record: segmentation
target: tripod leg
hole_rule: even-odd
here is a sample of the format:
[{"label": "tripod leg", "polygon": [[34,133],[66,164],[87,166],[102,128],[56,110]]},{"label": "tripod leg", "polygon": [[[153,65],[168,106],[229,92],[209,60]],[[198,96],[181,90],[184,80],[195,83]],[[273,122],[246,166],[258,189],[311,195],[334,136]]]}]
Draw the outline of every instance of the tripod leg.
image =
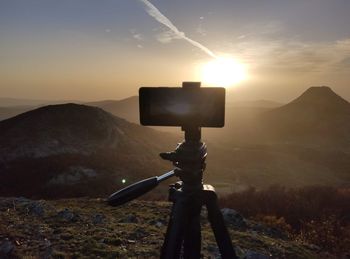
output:
[{"label": "tripod leg", "polygon": [[195,202],[193,199],[191,203],[187,203],[190,208],[189,213],[188,215],[189,219],[186,230],[185,229],[184,246],[184,257],[185,259],[189,259],[200,258],[201,246],[201,235],[200,214],[202,206],[202,203]]},{"label": "tripod leg", "polygon": [[229,233],[225,225],[222,214],[219,208],[217,201],[217,197],[215,192],[207,192],[205,196],[206,205],[208,212],[208,219],[210,223],[215,236],[216,241],[219,248],[222,259],[236,259],[238,258],[235,253]]},{"label": "tripod leg", "polygon": [[184,235],[188,219],[187,215],[188,210],[186,204],[186,202],[183,197],[182,193],[177,192],[173,194],[175,196],[170,218],[167,229],[164,242],[161,250],[161,254],[160,258],[165,259],[175,259],[180,258],[180,254],[184,238]]}]

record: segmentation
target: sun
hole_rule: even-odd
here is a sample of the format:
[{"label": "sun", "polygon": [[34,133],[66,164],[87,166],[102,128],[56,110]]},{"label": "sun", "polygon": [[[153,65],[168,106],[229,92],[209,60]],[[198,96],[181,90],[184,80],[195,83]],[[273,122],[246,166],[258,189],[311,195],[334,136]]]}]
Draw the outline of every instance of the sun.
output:
[{"label": "sun", "polygon": [[225,87],[229,87],[233,86],[246,79],[247,75],[246,66],[242,63],[241,63],[234,59],[225,57],[218,57],[202,65],[200,69],[200,73],[201,81],[205,84],[210,86]]}]

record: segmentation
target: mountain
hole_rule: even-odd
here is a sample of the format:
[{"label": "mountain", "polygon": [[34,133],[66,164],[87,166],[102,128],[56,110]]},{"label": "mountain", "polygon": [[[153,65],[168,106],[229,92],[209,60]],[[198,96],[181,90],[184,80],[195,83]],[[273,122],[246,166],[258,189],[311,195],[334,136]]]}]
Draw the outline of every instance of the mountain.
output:
[{"label": "mountain", "polygon": [[[180,128],[172,128],[178,135],[162,132],[135,124],[115,116],[97,107],[73,104],[63,104],[43,107],[0,122],[0,183],[0,195],[22,195],[42,197],[64,197],[107,194],[122,186],[122,179],[126,179],[128,183],[161,173],[171,168],[169,162],[159,160],[158,153],[172,150],[183,137]],[[211,183],[221,192],[229,192],[253,186],[263,188],[275,184],[290,186],[301,186],[317,184],[335,186],[349,186],[350,177],[349,112],[349,103],[326,87],[312,87],[292,102],[278,108],[244,107],[226,107],[226,124],[224,128],[204,128],[202,132],[203,139],[208,145],[207,168],[204,175],[205,181]],[[92,104],[115,112],[137,114],[137,96],[119,101],[105,101]]]},{"label": "mountain", "polygon": [[139,126],[112,115],[99,108],[74,104],[63,104],[42,107],[0,122],[0,183],[0,195],[21,195],[47,197],[89,195],[108,193],[121,185],[121,179],[133,180],[156,174],[161,169],[168,169],[169,165],[158,158],[158,153],[172,149],[177,140],[169,134],[156,132],[155,130]]},{"label": "mountain", "polygon": [[330,88],[325,86],[319,87],[311,87],[299,97],[288,104],[268,112],[262,116],[261,121],[263,121],[264,130],[269,132],[269,136],[274,135],[274,139],[279,139],[291,142],[298,142],[313,143],[318,145],[323,144],[349,146],[350,142],[350,103],[338,95]]},{"label": "mountain", "polygon": [[38,100],[26,99],[6,98],[0,98],[0,121],[3,120],[13,117],[20,114],[43,106],[56,104],[73,103],[82,103],[79,101],[71,101],[59,100],[55,101],[49,100]]},{"label": "mountain", "polygon": [[[290,186],[302,186],[315,184],[337,186],[348,185],[350,178],[349,172],[350,168],[350,156],[348,151],[349,145],[345,144],[348,137],[347,133],[342,135],[338,133],[350,122],[346,117],[348,103],[329,88],[317,87],[312,87],[294,101],[278,108],[233,106],[229,104],[226,108],[226,120],[224,128],[202,128],[202,138],[208,145],[208,153],[207,168],[204,175],[206,181],[212,184],[221,192],[237,191],[250,186],[262,188],[275,184]],[[331,129],[331,134],[327,132],[308,124],[309,120],[298,122],[300,115],[305,112],[308,106],[308,116],[316,122],[322,122],[325,129]],[[325,114],[322,109],[330,110],[329,118],[325,120],[318,117]],[[163,127],[162,130],[171,130],[180,133],[179,128],[173,128]],[[337,127],[333,127],[333,123],[338,123]],[[298,125],[297,129],[293,129],[294,125]],[[342,103],[338,107],[337,103]],[[339,115],[338,119],[333,119]]]},{"label": "mountain", "polygon": [[231,115],[227,114],[225,129],[205,129],[203,136],[221,150],[208,157],[208,169],[207,175],[215,185],[227,190],[240,190],[245,186],[266,187],[273,184],[278,184],[288,186],[302,186],[315,184],[333,186],[350,186],[350,104],[327,87],[311,87],[293,101],[283,106],[273,109],[257,109],[233,108]]}]

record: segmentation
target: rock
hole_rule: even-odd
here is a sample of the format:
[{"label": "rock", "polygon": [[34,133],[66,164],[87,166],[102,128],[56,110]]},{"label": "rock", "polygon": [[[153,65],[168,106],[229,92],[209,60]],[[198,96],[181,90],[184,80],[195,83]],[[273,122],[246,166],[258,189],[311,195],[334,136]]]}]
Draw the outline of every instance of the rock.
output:
[{"label": "rock", "polygon": [[248,250],[245,255],[244,259],[269,259],[270,257],[260,253],[250,250]]},{"label": "rock", "polygon": [[143,227],[139,227],[135,229],[134,228],[134,232],[129,234],[127,237],[129,239],[135,240],[139,240],[145,237],[149,236],[149,233],[142,228]]},{"label": "rock", "polygon": [[130,215],[123,219],[118,222],[125,223],[137,223],[139,222],[138,218],[134,215],[132,215],[134,214]]},{"label": "rock", "polygon": [[163,226],[166,226],[168,222],[162,219],[155,219],[153,220],[152,220],[148,223],[151,225],[155,226],[159,228]]},{"label": "rock", "polygon": [[234,209],[226,208],[221,209],[221,210],[224,220],[226,223],[234,226],[239,228],[243,228],[247,227],[247,224],[244,218],[237,212]]},{"label": "rock", "polygon": [[58,212],[57,217],[58,217],[67,221],[69,221],[76,222],[79,216],[75,214],[71,211],[69,209],[65,208],[64,210]]},{"label": "rock", "polygon": [[159,228],[163,226],[162,222],[158,222],[160,221],[156,222],[155,226]]},{"label": "rock", "polygon": [[27,214],[29,214],[40,217],[44,216],[45,212],[45,203],[42,201],[37,201],[28,199],[23,197],[18,197],[20,198],[14,198],[12,204],[13,202],[12,208],[13,206],[13,209],[21,211]]},{"label": "rock", "polygon": [[93,224],[101,224],[105,221],[106,217],[102,214],[96,214],[92,216],[92,220]]},{"label": "rock", "polygon": [[3,240],[0,245],[0,258],[10,258],[10,257],[12,253],[15,248],[14,244],[8,239],[7,238]]},{"label": "rock", "polygon": [[40,217],[44,216],[45,211],[44,208],[43,204],[42,204],[39,202],[33,202],[29,204],[27,208],[28,209],[28,213],[36,216]]}]

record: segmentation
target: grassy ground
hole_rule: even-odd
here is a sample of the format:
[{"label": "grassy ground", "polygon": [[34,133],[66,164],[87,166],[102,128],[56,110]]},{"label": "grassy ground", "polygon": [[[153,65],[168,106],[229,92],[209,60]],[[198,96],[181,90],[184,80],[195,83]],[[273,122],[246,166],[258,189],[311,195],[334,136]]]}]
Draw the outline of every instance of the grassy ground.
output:
[{"label": "grassy ground", "polygon": [[[170,210],[170,202],[161,202],[135,201],[118,208],[107,206],[102,199],[87,199],[83,198],[77,199],[46,201],[34,201],[21,198],[0,198],[0,258],[61,258],[158,258],[160,248],[162,244]],[[255,222],[248,222],[248,227],[240,228],[230,225],[229,229],[237,254],[241,257],[248,253],[252,254],[256,253],[274,258],[320,258],[314,246],[291,241],[285,234],[267,229]],[[218,250],[212,233],[203,212],[202,223],[202,252],[204,258],[218,258]]]}]

